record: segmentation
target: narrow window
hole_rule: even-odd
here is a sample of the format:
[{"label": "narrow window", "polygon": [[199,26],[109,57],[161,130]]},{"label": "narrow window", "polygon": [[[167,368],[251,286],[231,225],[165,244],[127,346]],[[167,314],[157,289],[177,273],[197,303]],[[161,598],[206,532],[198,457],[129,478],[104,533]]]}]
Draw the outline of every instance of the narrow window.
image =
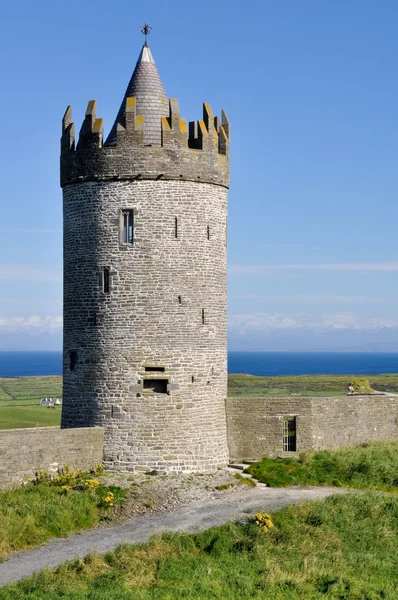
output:
[{"label": "narrow window", "polygon": [[175,238],[179,237],[178,236],[178,219],[179,218],[175,217],[175,224],[174,228]]},{"label": "narrow window", "polygon": [[178,299],[178,303],[181,304],[182,302],[182,298],[179,294]]},{"label": "narrow window", "polygon": [[206,309],[202,308],[202,325],[206,324],[205,323],[205,310]]},{"label": "narrow window", "polygon": [[165,372],[165,367],[157,366],[145,366],[145,371],[150,371]]},{"label": "narrow window", "polygon": [[195,379],[193,375],[191,378],[191,382],[194,383]]},{"label": "narrow window", "polygon": [[167,389],[168,381],[167,379],[145,379],[143,382],[143,387],[144,391],[146,391],[154,393],[167,393]]},{"label": "narrow window", "polygon": [[133,244],[134,238],[134,210],[123,210],[121,215],[122,219],[122,227],[121,236],[122,240],[121,240],[123,244]]},{"label": "narrow window", "polygon": [[77,363],[78,355],[76,350],[71,350],[69,356],[69,367],[70,371],[74,371],[77,365]]},{"label": "narrow window", "polygon": [[105,293],[109,293],[110,291],[110,277],[109,268],[105,267],[103,270],[103,292]]},{"label": "narrow window", "polygon": [[102,315],[98,313],[94,313],[94,325],[97,326],[102,324]]},{"label": "narrow window", "polygon": [[210,237],[210,227],[211,226],[207,225],[207,238],[209,241]]},{"label": "narrow window", "polygon": [[283,451],[289,451],[296,452],[296,417],[287,416],[283,418]]}]

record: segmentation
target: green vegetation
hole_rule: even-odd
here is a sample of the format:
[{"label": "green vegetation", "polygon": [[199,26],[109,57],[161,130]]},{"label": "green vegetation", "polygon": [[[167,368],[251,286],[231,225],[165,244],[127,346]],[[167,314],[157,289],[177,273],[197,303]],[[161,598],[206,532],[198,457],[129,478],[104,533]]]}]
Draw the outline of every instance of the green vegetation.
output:
[{"label": "green vegetation", "polygon": [[101,520],[107,517],[113,506],[123,501],[125,493],[116,486],[103,486],[95,477],[102,473],[101,468],[95,473],[70,470],[67,465],[52,480],[48,474],[42,471],[24,486],[0,493],[0,562],[12,551],[32,547],[42,543],[50,538],[64,536],[73,531],[94,526]]},{"label": "green vegetation", "polygon": [[246,477],[242,476],[240,473],[236,473],[235,476],[236,479],[242,484],[246,485],[250,487],[256,487],[256,483],[253,479]]},{"label": "green vegetation", "polygon": [[55,570],[46,570],[16,585],[10,585],[1,589],[1,600],[59,600],[127,600],[131,599],[194,600],[214,599],[219,600],[297,600],[301,599],[356,600],[396,600],[398,525],[398,498],[370,492],[365,494],[332,496],[322,501],[287,507],[271,515],[272,527],[257,526],[254,519],[249,525],[229,524],[196,534],[169,534],[157,537],[147,544],[136,547],[124,546],[104,556],[94,555],[65,564]]},{"label": "green vegetation", "polygon": [[320,485],[343,486],[362,489],[374,489],[388,491],[398,490],[398,442],[379,442],[352,448],[347,448],[335,451],[324,451],[301,453],[299,458],[265,458],[258,462],[251,465],[246,470],[259,481],[273,487],[280,487],[294,485]]},{"label": "green vegetation", "polygon": [[62,377],[58,376],[43,377],[0,378],[0,429],[19,428],[45,426],[60,426],[61,406],[51,407],[40,406],[40,402],[41,398],[50,397],[62,399]]},{"label": "green vegetation", "polygon": [[0,429],[6,429],[32,427],[59,426],[61,417],[61,407],[25,406],[7,406],[3,407],[0,402]]},{"label": "green vegetation", "polygon": [[228,374],[228,396],[276,396],[327,396],[346,395],[349,384],[356,380],[362,382],[367,379],[371,388],[367,391],[377,390],[398,393],[398,374],[366,375],[358,379],[353,375],[315,375],[267,377],[239,374]]},{"label": "green vegetation", "polygon": [[353,378],[350,383],[356,393],[360,393],[365,394],[372,393],[375,391],[374,390],[370,385],[369,381],[367,379],[359,378]]},{"label": "green vegetation", "polygon": [[17,402],[25,403],[39,403],[42,397],[57,397],[62,400],[62,376],[48,376],[46,377],[30,377],[8,378],[0,378],[0,401],[2,406],[4,402],[14,404]]}]

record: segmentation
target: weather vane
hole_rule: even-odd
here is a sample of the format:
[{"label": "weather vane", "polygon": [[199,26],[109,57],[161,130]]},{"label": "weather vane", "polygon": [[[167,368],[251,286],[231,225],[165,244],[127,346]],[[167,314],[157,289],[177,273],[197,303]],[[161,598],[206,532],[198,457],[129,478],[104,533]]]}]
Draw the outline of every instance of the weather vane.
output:
[{"label": "weather vane", "polygon": [[147,37],[150,33],[152,29],[153,28],[146,23],[143,24],[145,25],[140,26],[140,29],[142,33],[145,37],[145,45],[147,41]]}]

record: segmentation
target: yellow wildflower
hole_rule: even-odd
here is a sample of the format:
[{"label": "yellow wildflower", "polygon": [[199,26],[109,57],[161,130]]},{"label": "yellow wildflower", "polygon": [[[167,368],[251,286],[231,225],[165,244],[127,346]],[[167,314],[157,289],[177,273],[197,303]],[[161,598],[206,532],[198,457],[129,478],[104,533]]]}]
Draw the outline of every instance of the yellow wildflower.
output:
[{"label": "yellow wildflower", "polygon": [[257,513],[255,516],[255,521],[256,525],[262,528],[265,532],[272,528],[274,525],[269,514],[263,513]]}]

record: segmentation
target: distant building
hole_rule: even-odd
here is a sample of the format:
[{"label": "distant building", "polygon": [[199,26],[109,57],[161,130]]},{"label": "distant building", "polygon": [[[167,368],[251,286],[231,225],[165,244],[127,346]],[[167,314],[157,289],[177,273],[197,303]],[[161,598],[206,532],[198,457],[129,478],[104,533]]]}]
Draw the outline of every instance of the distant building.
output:
[{"label": "distant building", "polygon": [[57,398],[41,398],[40,403],[41,406],[51,406],[60,405],[63,403]]}]

